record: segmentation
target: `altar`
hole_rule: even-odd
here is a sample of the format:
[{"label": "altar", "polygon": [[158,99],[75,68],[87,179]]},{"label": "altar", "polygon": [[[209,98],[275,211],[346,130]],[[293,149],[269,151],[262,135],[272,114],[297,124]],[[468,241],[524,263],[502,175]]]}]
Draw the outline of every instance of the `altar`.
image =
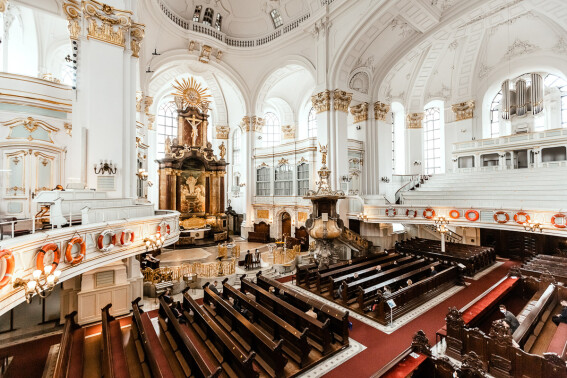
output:
[{"label": "altar", "polygon": [[215,155],[207,134],[209,99],[207,92],[191,77],[189,80],[175,81],[175,101],[178,113],[178,133],[176,138],[165,140],[165,157],[159,160],[159,209],[179,210],[181,232],[180,243],[184,245],[204,245],[208,242],[213,242],[227,239],[227,223],[225,210],[225,179],[227,162],[225,160],[226,148],[223,143],[219,149],[219,156]]}]

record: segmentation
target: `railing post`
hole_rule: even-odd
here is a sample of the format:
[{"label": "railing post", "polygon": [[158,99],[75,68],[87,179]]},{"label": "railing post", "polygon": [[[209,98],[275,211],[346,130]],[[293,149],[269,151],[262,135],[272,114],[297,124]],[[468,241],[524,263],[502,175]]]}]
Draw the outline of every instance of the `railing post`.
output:
[{"label": "railing post", "polygon": [[32,234],[36,233],[35,232],[35,214],[32,218]]},{"label": "railing post", "polygon": [[10,222],[12,223],[11,226],[11,237],[14,238],[15,230],[15,221]]}]

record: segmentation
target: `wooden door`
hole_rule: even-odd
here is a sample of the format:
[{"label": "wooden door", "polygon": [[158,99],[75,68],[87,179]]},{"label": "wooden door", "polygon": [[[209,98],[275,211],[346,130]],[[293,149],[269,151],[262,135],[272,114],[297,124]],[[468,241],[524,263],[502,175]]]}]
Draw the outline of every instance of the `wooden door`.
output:
[{"label": "wooden door", "polygon": [[289,213],[285,212],[282,215],[282,239],[284,239],[286,235],[287,236],[291,236],[291,217]]}]

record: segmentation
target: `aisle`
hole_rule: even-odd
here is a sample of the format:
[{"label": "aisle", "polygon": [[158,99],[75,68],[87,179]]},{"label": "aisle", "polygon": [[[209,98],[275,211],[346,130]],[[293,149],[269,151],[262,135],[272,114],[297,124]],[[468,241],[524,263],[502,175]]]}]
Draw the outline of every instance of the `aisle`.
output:
[{"label": "aisle", "polygon": [[477,297],[508,273],[510,267],[517,263],[509,260],[477,281],[467,280],[471,285],[429,310],[425,313],[393,333],[388,335],[352,318],[353,328],[349,336],[368,348],[325,375],[326,378],[341,378],[346,376],[355,377],[369,377],[410,346],[413,335],[420,329],[425,332],[431,344],[435,344],[435,332],[445,324],[445,318],[449,307],[454,306],[459,309]]}]

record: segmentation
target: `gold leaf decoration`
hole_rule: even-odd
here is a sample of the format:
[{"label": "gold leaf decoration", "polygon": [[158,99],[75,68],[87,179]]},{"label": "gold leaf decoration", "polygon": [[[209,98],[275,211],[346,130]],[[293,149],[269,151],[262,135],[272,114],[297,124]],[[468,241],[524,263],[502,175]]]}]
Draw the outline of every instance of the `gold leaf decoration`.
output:
[{"label": "gold leaf decoration", "polygon": [[202,111],[207,107],[209,101],[210,103],[211,96],[207,92],[207,88],[202,87],[193,77],[190,77],[189,80],[185,79],[179,81],[176,79],[173,87],[178,91],[171,94],[177,96],[181,96],[184,100],[188,106],[195,107]]}]

